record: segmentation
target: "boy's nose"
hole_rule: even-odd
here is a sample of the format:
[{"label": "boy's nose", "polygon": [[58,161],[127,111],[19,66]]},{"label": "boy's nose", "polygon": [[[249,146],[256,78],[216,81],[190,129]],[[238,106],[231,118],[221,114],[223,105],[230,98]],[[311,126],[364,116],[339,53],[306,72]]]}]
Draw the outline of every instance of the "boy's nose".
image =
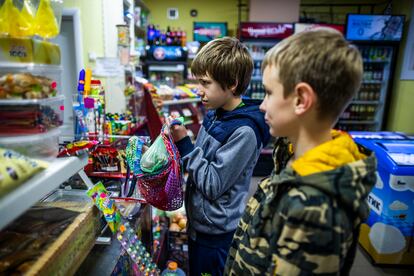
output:
[{"label": "boy's nose", "polygon": [[265,113],[265,111],[266,113],[265,104],[264,100],[263,100],[260,105],[259,108],[261,112]]}]

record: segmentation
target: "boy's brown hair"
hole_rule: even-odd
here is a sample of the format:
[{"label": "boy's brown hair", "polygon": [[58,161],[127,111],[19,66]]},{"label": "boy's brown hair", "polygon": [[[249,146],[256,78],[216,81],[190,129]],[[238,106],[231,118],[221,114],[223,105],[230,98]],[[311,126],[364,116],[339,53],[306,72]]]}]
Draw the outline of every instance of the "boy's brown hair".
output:
[{"label": "boy's brown hair", "polygon": [[192,75],[199,77],[207,75],[219,83],[222,89],[226,89],[236,84],[237,84],[234,95],[242,95],[246,90],[250,81],[253,68],[253,60],[247,49],[238,39],[229,37],[224,37],[210,41],[200,50],[193,61],[191,67]]},{"label": "boy's brown hair", "polygon": [[284,89],[284,96],[287,96],[294,91],[295,86],[300,82],[304,82],[310,85],[317,95],[319,116],[328,116],[336,120],[359,89],[362,80],[363,68],[362,58],[357,48],[346,41],[341,33],[333,29],[322,28],[314,30],[308,31],[296,34],[282,41],[267,52],[262,64],[262,72],[268,66],[276,66],[279,70],[279,74],[278,78]]}]

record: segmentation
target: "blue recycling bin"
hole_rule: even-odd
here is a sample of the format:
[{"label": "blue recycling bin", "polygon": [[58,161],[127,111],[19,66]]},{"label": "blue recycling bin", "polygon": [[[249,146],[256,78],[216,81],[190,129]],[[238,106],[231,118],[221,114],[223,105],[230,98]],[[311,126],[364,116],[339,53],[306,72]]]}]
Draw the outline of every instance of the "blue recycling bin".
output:
[{"label": "blue recycling bin", "polygon": [[367,199],[370,209],[370,213],[368,219],[362,223],[359,241],[361,245],[377,264],[399,264],[410,265],[414,264],[414,140],[400,133],[382,132],[368,134],[364,133],[352,132],[351,134],[356,142],[375,152],[378,160],[377,173],[377,181],[375,186],[372,190]]}]

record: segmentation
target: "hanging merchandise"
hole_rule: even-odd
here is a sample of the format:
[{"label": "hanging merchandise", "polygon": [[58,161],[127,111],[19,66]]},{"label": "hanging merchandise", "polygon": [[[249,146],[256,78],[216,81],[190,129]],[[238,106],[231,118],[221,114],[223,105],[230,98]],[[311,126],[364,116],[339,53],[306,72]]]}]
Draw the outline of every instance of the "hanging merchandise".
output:
[{"label": "hanging merchandise", "polygon": [[106,222],[107,220],[108,225],[113,233],[117,233],[116,235],[122,246],[129,255],[136,265],[135,269],[136,275],[159,275],[159,271],[156,264],[152,263],[150,254],[148,253],[132,227],[128,222],[124,223],[121,222],[121,216],[116,206],[114,199],[111,199],[109,194],[102,183],[103,182],[98,182],[96,185],[87,191],[87,195],[91,197],[98,209],[103,212]]},{"label": "hanging merchandise", "polygon": [[[139,140],[135,138],[130,138],[127,147],[126,155],[128,167],[137,177],[137,183],[141,194],[146,201],[155,207],[161,210],[175,210],[181,207],[183,203],[183,192],[182,190],[183,178],[179,152],[174,143],[170,134],[165,133],[165,125],[161,131],[160,136],[168,154],[168,161],[166,165],[162,167],[157,171],[149,172],[142,171],[143,159],[139,167],[135,160],[141,159],[142,151],[142,146],[139,145]],[[163,160],[154,160],[148,163],[157,164],[163,164]],[[148,150],[155,151],[152,147],[159,148],[159,142],[152,145]],[[155,157],[158,155],[153,155],[151,156]]]},{"label": "hanging merchandise", "polygon": [[118,232],[117,237],[123,247],[137,266],[134,269],[136,275],[146,275],[150,276],[157,275],[161,274],[155,263],[153,263],[150,254],[146,250],[144,246],[128,222],[121,225]]},{"label": "hanging merchandise", "polygon": [[20,13],[21,18],[23,18],[26,22],[25,27],[21,26],[20,30],[21,36],[26,37],[30,37],[34,35],[34,25],[35,27],[34,17],[35,13],[34,12],[34,8],[30,0],[24,0],[22,9]]},{"label": "hanging merchandise", "polygon": [[19,9],[13,5],[13,0],[5,0],[0,10],[0,33],[14,37],[25,37],[33,35],[33,14],[32,10],[27,1],[24,1],[22,11],[19,11]]},{"label": "hanging merchandise", "polygon": [[53,7],[55,7],[55,11],[52,7],[51,0],[40,0],[37,12],[34,19],[35,25],[35,33],[40,36],[44,38],[52,38],[58,35],[60,30],[60,25],[62,4],[63,4],[61,0],[53,0]]},{"label": "hanging merchandise", "polygon": [[103,213],[104,217],[107,222],[109,227],[114,234],[119,228],[121,222],[121,218],[120,214],[117,210],[114,200],[110,199],[109,195],[102,182],[99,182],[87,191],[87,195],[92,198],[93,201],[98,208]]}]

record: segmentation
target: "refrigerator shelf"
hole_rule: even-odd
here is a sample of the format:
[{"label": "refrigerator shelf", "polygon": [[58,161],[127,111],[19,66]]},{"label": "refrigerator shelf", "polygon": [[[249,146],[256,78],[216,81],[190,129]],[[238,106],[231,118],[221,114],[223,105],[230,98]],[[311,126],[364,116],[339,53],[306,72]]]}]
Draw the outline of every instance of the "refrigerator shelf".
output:
[{"label": "refrigerator shelf", "polygon": [[375,124],[379,123],[377,121],[365,120],[366,121],[362,120],[340,120],[339,119],[338,124],[368,124],[366,125],[371,124]]},{"label": "refrigerator shelf", "polygon": [[386,63],[384,64],[391,62],[388,60],[373,60],[363,59],[363,63]]},{"label": "refrigerator shelf", "polygon": [[378,80],[363,80],[363,82],[361,83],[366,84],[380,84],[384,81]]},{"label": "refrigerator shelf", "polygon": [[359,104],[374,105],[378,105],[382,103],[379,101],[362,100],[353,100],[352,99],[351,104]]}]

